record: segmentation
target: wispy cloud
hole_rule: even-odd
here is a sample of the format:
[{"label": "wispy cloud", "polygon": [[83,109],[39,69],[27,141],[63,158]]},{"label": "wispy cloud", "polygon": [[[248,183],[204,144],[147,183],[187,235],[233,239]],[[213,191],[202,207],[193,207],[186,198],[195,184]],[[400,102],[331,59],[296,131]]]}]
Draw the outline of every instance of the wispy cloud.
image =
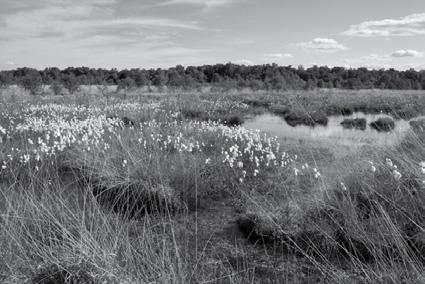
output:
[{"label": "wispy cloud", "polygon": [[147,17],[143,18],[116,17],[114,10],[106,6],[98,6],[102,3],[111,3],[111,0],[93,0],[85,4],[73,5],[62,4],[56,6],[52,5],[29,10],[23,10],[17,13],[8,15],[3,18],[4,25],[0,27],[0,37],[16,39],[33,37],[77,37],[104,31],[107,29],[113,31],[117,29],[125,29],[127,32],[132,31],[141,32],[145,29],[151,30],[161,30],[169,32],[180,29],[187,30],[202,30],[197,22],[163,18],[151,18]]},{"label": "wispy cloud", "polygon": [[415,50],[407,49],[408,50],[403,49],[402,50],[398,50],[392,53],[391,56],[394,57],[399,57],[397,58],[404,57],[421,57],[423,54],[420,52]]},{"label": "wispy cloud", "polygon": [[94,23],[100,26],[125,26],[128,28],[134,27],[133,28],[143,27],[148,28],[155,28],[178,29],[199,30],[203,30],[202,29],[197,22],[193,21],[189,22],[171,19],[161,18],[141,18],[143,19],[135,18],[124,18],[108,21],[103,21],[103,20],[95,22]]},{"label": "wispy cloud", "polygon": [[153,64],[159,66],[167,65],[171,62],[183,61],[182,55],[186,59],[192,56],[194,60],[202,56],[207,49],[187,47],[178,41],[182,34],[205,31],[198,22],[189,20],[173,18],[159,15],[139,16],[134,13],[124,13],[119,10],[118,1],[112,0],[82,0],[77,2],[69,0],[41,0],[34,4],[32,0],[22,0],[19,6],[12,1],[5,0],[8,4],[9,13],[0,13],[0,50],[9,50],[2,59],[4,67],[8,58],[20,57],[20,61],[29,65],[27,61],[52,65],[76,65],[113,66],[139,66],[143,64]]},{"label": "wispy cloud", "polygon": [[352,67],[365,67],[377,69],[382,68],[394,68],[402,70],[406,69],[413,68],[417,69],[421,64],[417,62],[415,63],[408,63],[408,58],[418,57],[422,57],[423,55],[421,52],[413,50],[407,49],[408,50],[401,49],[403,50],[398,50],[390,54],[373,54],[362,56],[356,58],[352,58],[344,59],[343,61],[347,66]]},{"label": "wispy cloud", "polygon": [[296,46],[300,47],[306,50],[311,50],[323,52],[334,52],[338,51],[347,50],[347,47],[333,39],[327,38],[316,38],[308,42],[305,42],[297,43]]},{"label": "wispy cloud", "polygon": [[369,37],[383,37],[400,36],[404,36],[425,35],[425,13],[418,14],[413,14],[402,18],[396,19],[388,19],[373,21],[366,21],[362,23],[356,25],[352,25],[347,31],[343,32],[344,35],[352,36]]}]

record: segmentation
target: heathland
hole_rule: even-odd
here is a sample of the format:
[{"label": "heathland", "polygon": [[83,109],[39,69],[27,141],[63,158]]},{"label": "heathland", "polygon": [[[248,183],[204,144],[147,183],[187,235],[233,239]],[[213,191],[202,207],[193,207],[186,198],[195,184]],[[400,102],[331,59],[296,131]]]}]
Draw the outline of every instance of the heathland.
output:
[{"label": "heathland", "polygon": [[[425,93],[421,91],[368,90],[354,91],[332,89],[295,91],[233,92],[143,92],[138,89],[117,89],[100,86],[98,92],[83,86],[66,95],[32,95],[15,86],[1,89],[0,100],[0,179],[0,283],[357,283],[425,283]],[[296,137],[275,137],[265,131],[248,128],[244,122],[266,113],[278,116],[291,127],[326,127],[333,116],[347,116],[340,126],[348,131],[363,131],[367,126],[378,135],[395,132],[398,121],[405,121],[409,128],[391,144],[358,143],[348,144],[336,139],[307,139]],[[359,113],[386,115],[368,124],[354,115]]]}]

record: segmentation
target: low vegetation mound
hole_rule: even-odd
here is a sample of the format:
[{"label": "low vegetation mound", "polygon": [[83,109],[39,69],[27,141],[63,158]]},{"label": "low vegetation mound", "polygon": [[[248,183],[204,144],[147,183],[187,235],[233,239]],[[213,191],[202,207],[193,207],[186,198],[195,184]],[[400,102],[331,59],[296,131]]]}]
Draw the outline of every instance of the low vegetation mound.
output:
[{"label": "low vegetation mound", "polygon": [[352,119],[344,119],[341,123],[342,127],[346,129],[354,129],[365,130],[366,128],[367,123],[366,119],[362,118],[354,118]]},{"label": "low vegetation mound", "polygon": [[422,119],[418,119],[409,121],[409,123],[412,129],[417,132],[425,132],[425,118],[420,118]]},{"label": "low vegetation mound", "polygon": [[370,123],[370,127],[378,131],[379,132],[389,132],[395,129],[395,123],[393,119],[389,118],[380,118]]},{"label": "low vegetation mound", "polygon": [[281,105],[274,105],[270,107],[270,111],[277,115],[282,116],[285,120],[290,126],[295,127],[301,125],[311,126],[313,127],[319,125],[326,126],[328,123],[328,118],[324,112],[320,111],[307,112],[302,110],[296,109],[292,109],[288,107]]},{"label": "low vegetation mound", "polygon": [[325,113],[321,112],[316,112],[308,113],[296,111],[291,111],[286,115],[284,116],[285,120],[289,125],[294,127],[300,125],[314,126],[319,125],[326,126],[328,122],[328,119]]}]

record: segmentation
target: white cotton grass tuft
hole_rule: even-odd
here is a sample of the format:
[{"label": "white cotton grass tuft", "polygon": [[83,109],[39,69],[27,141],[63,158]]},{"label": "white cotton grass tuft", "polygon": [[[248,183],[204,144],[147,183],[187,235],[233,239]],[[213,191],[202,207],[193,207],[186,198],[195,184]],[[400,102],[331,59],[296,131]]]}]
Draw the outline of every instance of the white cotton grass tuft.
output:
[{"label": "white cotton grass tuft", "polygon": [[393,170],[393,175],[395,180],[397,180],[397,181],[401,179],[402,175],[399,171],[395,170]]},{"label": "white cotton grass tuft", "polygon": [[421,173],[425,175],[425,161],[423,161],[419,163],[419,165],[421,168]]}]

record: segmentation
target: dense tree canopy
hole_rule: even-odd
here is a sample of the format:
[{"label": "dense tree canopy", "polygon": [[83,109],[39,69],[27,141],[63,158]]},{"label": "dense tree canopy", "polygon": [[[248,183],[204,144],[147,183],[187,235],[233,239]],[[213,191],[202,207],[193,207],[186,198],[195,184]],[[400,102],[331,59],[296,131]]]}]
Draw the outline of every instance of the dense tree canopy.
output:
[{"label": "dense tree canopy", "polygon": [[184,67],[180,65],[167,69],[128,69],[119,71],[115,69],[108,70],[83,67],[71,67],[61,70],[55,67],[42,70],[37,70],[29,68],[21,68],[14,70],[0,72],[0,86],[19,84],[32,92],[36,92],[37,85],[44,84],[51,85],[56,84],[61,85],[68,89],[71,93],[76,91],[79,85],[117,85],[121,88],[126,89],[136,87],[150,86],[191,89],[203,86],[216,86],[226,88],[246,88],[272,90],[321,88],[364,89],[376,88],[383,89],[425,89],[425,70],[421,71],[412,70],[400,71],[392,69],[369,70],[365,68],[349,69],[341,67],[314,66],[306,69],[301,66],[297,68],[290,66],[280,66],[273,64],[250,66],[229,63],[223,64]]}]

